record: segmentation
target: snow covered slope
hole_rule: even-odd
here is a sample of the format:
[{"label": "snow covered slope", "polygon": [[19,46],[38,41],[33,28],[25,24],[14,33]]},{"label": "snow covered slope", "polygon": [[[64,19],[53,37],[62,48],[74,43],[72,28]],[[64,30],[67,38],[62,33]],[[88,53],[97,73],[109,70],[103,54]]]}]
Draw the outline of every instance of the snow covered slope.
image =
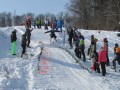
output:
[{"label": "snow covered slope", "polygon": [[[10,41],[10,35],[13,29],[11,28],[0,28],[0,44],[2,45],[0,48],[0,77],[0,90],[120,90],[120,71],[114,72],[114,70],[109,69],[112,67],[108,66],[107,69],[107,73],[105,77],[102,77],[101,72],[100,74],[94,73],[96,72],[90,73],[81,67],[80,66],[79,64],[75,62],[74,58],[68,53],[64,50],[59,48],[58,46],[62,46],[63,44],[63,34],[61,33],[57,33],[57,41],[54,46],[50,44],[49,34],[47,34],[43,33],[47,30],[41,29],[34,29],[32,32],[31,42],[30,45],[33,48],[27,48],[27,53],[29,54],[29,58],[27,59],[23,59],[20,57],[21,49],[20,43],[21,39],[21,35],[25,32],[25,28],[23,27],[13,27],[18,30],[17,31],[17,55],[13,57],[10,53],[11,46]],[[85,41],[86,47],[87,49],[90,43],[90,36],[93,34],[99,39],[97,51],[98,50],[102,44],[102,39],[107,36],[109,43],[110,47],[109,48],[109,56],[111,61],[114,57],[113,53],[113,49],[114,43],[118,42],[119,39],[114,32],[103,31],[99,34],[98,31],[94,31],[80,30],[80,31],[85,37]],[[82,59],[80,62],[84,65],[90,68],[90,60],[87,60],[87,62],[82,62]],[[43,52],[41,56],[39,61],[38,57],[40,52],[40,47],[44,47]],[[69,47],[66,37],[66,44],[65,48],[68,49]],[[73,52],[73,48],[69,51]]]}]

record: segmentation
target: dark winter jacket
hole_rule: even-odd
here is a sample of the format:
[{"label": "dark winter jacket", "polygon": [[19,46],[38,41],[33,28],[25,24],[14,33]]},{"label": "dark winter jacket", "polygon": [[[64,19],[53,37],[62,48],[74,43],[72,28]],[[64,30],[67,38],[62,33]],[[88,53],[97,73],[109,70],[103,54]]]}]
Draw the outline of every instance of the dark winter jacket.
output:
[{"label": "dark winter jacket", "polygon": [[94,38],[94,36],[91,36],[91,45],[94,44],[94,47],[96,51],[96,44],[98,40],[97,38]]},{"label": "dark winter jacket", "polygon": [[73,29],[71,29],[68,31],[69,37],[69,39],[72,39],[73,37]]},{"label": "dark winter jacket", "polygon": [[26,29],[26,36],[29,37],[31,36],[31,30],[30,29]]},{"label": "dark winter jacket", "polygon": [[21,42],[21,46],[26,46],[27,38],[26,39],[26,34],[23,34],[22,37]]},{"label": "dark winter jacket", "polygon": [[51,38],[52,38],[56,36],[55,33],[56,32],[61,32],[57,30],[51,30],[44,33],[52,33],[50,34]]},{"label": "dark winter jacket", "polygon": [[31,20],[29,18],[26,22],[27,26],[31,26]]},{"label": "dark winter jacket", "polygon": [[17,39],[16,35],[16,31],[12,31],[11,38],[11,42],[18,40]]},{"label": "dark winter jacket", "polygon": [[73,32],[73,40],[76,41],[77,41],[78,37],[77,32],[79,31],[75,30]]}]

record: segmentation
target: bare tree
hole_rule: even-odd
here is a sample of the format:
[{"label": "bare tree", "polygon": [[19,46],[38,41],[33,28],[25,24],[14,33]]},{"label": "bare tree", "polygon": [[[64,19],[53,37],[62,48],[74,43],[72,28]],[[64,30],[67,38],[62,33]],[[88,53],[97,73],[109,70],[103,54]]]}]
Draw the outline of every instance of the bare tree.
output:
[{"label": "bare tree", "polygon": [[113,29],[120,21],[120,0],[71,0],[70,3],[69,5],[68,3],[68,10],[72,12],[73,14],[74,20],[75,18],[74,23],[79,23],[79,25],[81,28],[90,29]]}]

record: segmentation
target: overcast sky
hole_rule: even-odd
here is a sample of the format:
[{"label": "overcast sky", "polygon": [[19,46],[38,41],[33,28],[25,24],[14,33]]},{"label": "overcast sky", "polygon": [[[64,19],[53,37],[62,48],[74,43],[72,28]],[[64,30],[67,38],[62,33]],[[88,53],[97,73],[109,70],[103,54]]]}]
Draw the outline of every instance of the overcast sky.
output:
[{"label": "overcast sky", "polygon": [[24,13],[31,12],[37,14],[41,14],[50,13],[57,14],[62,11],[66,11],[65,5],[70,1],[68,0],[0,0],[0,12],[5,12],[3,11],[8,12],[14,12],[15,9],[16,13],[16,14],[20,15]]}]

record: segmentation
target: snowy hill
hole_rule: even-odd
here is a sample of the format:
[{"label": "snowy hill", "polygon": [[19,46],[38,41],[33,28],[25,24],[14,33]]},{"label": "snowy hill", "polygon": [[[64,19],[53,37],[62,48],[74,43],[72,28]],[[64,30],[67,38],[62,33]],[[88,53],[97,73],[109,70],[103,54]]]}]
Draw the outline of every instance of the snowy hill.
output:
[{"label": "snowy hill", "polygon": [[[49,34],[47,34],[43,33],[47,30],[41,29],[34,29],[32,32],[31,41],[30,46],[33,48],[27,48],[28,58],[29,59],[24,59],[20,57],[21,53],[21,35],[25,32],[25,28],[22,26],[18,26],[20,27],[8,28],[0,28],[0,45],[1,43],[0,52],[0,82],[0,90],[120,90],[120,67],[117,63],[117,72],[111,69],[111,66],[107,66],[107,73],[105,77],[102,76],[101,73],[99,74],[93,71],[89,72],[87,70],[80,66],[80,64],[76,62],[72,56],[67,52],[59,47],[59,46],[63,47],[63,33],[57,33],[57,42],[53,45],[50,44],[50,38]],[[100,32],[92,30],[91,31],[85,30],[80,29],[80,31],[85,37],[85,43],[86,47],[85,51],[87,54],[87,48],[89,47],[90,43],[90,37],[93,33],[98,40],[97,47],[98,45],[97,50],[99,50],[103,43],[102,42],[103,38],[108,38],[109,44],[109,58],[111,62],[114,57],[113,51],[114,45],[115,43],[119,42],[119,37],[117,37],[117,32],[103,31]],[[11,50],[10,35],[13,30],[13,29],[17,29],[17,53],[16,57],[11,55]],[[86,63],[81,60],[80,59],[80,63],[85,66],[90,70],[91,65],[91,61],[87,59]],[[73,53],[74,49],[69,49],[69,47],[67,39],[67,33],[66,35],[66,43],[64,47],[66,49]],[[39,55],[41,51],[41,47],[44,47],[43,52],[39,61]]]}]

